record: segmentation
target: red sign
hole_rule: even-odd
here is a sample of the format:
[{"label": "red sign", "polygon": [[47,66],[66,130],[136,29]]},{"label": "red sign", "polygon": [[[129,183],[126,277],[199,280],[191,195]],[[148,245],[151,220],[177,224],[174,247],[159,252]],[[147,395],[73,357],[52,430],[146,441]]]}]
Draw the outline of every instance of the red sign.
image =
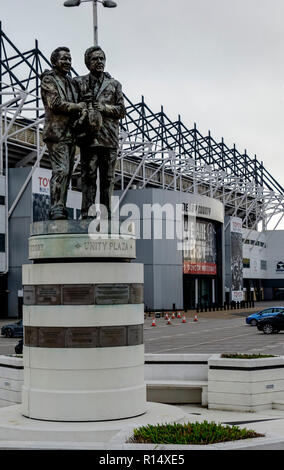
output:
[{"label": "red sign", "polygon": [[186,274],[199,274],[212,275],[216,275],[217,273],[217,266],[215,263],[201,262],[184,261],[183,266],[183,273]]}]

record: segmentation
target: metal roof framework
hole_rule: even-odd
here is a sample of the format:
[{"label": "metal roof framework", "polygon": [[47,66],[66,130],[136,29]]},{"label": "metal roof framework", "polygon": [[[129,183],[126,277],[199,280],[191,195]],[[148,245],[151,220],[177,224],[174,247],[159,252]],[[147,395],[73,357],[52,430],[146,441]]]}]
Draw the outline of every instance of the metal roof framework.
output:
[{"label": "metal roof framework", "polygon": [[[170,190],[197,193],[218,199],[224,204],[226,215],[242,217],[243,226],[251,230],[256,230],[261,221],[264,230],[268,223],[276,218],[275,229],[284,216],[284,189],[255,156],[251,158],[246,151],[240,153],[235,144],[231,149],[222,138],[220,142],[214,139],[210,132],[204,137],[195,124],[190,130],[182,121],[180,115],[176,121],[172,121],[166,114],[163,107],[156,113],[146,104],[143,96],[139,103],[134,104],[125,96],[127,111],[126,117],[121,121],[120,145],[116,176],[116,188],[123,189],[122,200],[129,188],[157,187]],[[10,166],[32,166],[29,179],[37,166],[49,167],[49,163],[46,148],[42,141],[41,134],[44,117],[44,111],[40,96],[40,76],[44,68],[50,68],[50,63],[40,50],[36,39],[34,48],[23,52],[18,49],[3,31],[0,22],[0,123],[0,175]],[[74,176],[80,176],[80,156],[78,152],[75,163]],[[8,212],[10,216],[22,193],[23,187]],[[72,70],[73,74],[77,75],[76,71]]]}]

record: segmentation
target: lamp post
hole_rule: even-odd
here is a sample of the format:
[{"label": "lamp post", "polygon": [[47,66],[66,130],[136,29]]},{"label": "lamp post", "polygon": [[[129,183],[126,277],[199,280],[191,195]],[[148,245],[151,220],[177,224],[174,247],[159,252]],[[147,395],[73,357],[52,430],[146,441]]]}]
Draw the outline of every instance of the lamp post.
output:
[{"label": "lamp post", "polygon": [[115,8],[117,5],[115,1],[109,0],[67,0],[63,3],[65,7],[74,7],[78,6],[82,3],[85,2],[89,2],[91,1],[93,4],[93,19],[94,41],[94,45],[98,45],[98,24],[97,7],[97,3],[101,3],[104,7],[109,8]]}]

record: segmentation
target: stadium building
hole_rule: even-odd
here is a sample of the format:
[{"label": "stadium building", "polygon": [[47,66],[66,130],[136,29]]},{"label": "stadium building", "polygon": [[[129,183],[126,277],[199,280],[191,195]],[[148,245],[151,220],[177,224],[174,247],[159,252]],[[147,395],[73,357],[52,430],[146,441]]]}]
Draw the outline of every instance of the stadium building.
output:
[{"label": "stadium building", "polygon": [[[224,139],[216,141],[210,133],[204,136],[195,125],[187,127],[178,115],[177,121],[170,120],[162,108],[154,113],[142,97],[140,103],[133,103],[125,96],[127,113],[120,126],[120,146],[116,171],[115,196],[119,202],[121,220],[130,218],[135,223],[137,239],[137,262],[143,262],[145,267],[145,306],[151,309],[190,309],[200,305],[221,304],[225,301],[284,299],[284,235],[282,230],[275,230],[283,217],[284,189],[257,158],[226,144]],[[40,96],[40,74],[51,65],[38,48],[38,41],[29,51],[21,51],[4,32],[0,24],[0,268],[0,318],[21,316],[22,286],[21,270],[22,264],[28,263],[28,241],[31,222],[47,219],[49,204],[49,183],[51,172],[47,150],[42,138],[44,111]],[[81,199],[80,186],[80,154],[78,149],[67,202],[70,218],[79,219]]]}]

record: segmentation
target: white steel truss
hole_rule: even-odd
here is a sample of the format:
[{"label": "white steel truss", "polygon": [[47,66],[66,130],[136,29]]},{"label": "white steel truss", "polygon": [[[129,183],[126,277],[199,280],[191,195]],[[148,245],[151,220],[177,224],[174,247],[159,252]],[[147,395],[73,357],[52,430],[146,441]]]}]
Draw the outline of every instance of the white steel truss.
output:
[{"label": "white steel truss", "polygon": [[[224,205],[226,215],[242,217],[243,227],[249,229],[247,238],[251,231],[259,229],[259,224],[262,224],[262,230],[267,229],[269,223],[274,219],[274,224],[271,229],[277,228],[284,215],[284,195],[267,189],[253,181],[248,183],[241,178],[234,176],[230,170],[217,170],[213,167],[191,157],[187,154],[180,154],[173,150],[166,149],[150,141],[139,141],[123,130],[120,135],[120,145],[116,173],[116,188],[122,190],[121,202],[128,190],[134,186],[141,188],[150,186],[169,190],[200,194],[220,200]],[[30,93],[14,87],[8,88],[6,83],[5,91],[1,95],[0,118],[0,175],[6,174],[7,183],[6,187],[8,192],[8,174],[7,169],[17,148],[27,152],[14,163],[15,167],[26,166],[31,166],[31,170],[25,182],[7,212],[7,222],[31,178],[36,167],[40,166],[43,159],[48,162],[46,147],[42,140],[42,130],[44,109],[30,104],[34,96]],[[80,175],[80,155],[78,150],[74,167],[74,175]],[[29,113],[34,113],[35,109],[41,118],[29,120]]]}]

